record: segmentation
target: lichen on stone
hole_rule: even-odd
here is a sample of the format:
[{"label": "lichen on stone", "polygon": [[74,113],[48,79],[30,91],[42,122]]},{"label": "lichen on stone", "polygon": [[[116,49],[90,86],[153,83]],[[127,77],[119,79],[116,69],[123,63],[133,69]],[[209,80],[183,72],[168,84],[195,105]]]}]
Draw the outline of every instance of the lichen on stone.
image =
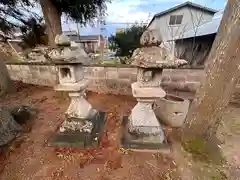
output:
[{"label": "lichen on stone", "polygon": [[167,68],[175,68],[187,64],[187,61],[180,59],[177,58],[163,46],[158,46],[162,43],[162,39],[159,31],[153,30],[148,30],[143,33],[143,34],[140,41],[143,46],[142,48],[139,48],[135,50],[132,56],[132,65],[138,66],[144,68],[162,68],[160,69]]}]

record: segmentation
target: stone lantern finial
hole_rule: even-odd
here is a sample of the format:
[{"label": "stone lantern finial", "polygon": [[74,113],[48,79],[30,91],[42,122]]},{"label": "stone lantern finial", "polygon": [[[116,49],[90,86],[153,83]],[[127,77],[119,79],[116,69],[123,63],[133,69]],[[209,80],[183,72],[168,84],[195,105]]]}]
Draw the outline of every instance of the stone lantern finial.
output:
[{"label": "stone lantern finial", "polygon": [[68,36],[67,36],[63,34],[59,35],[56,35],[55,40],[55,44],[58,46],[66,46],[70,47],[71,46],[71,42]]}]

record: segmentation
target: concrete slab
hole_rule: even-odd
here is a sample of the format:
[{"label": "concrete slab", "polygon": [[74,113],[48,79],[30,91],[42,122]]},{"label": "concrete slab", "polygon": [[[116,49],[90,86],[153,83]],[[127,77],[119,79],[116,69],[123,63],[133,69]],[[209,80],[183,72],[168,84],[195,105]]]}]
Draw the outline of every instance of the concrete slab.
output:
[{"label": "concrete slab", "polygon": [[[93,123],[93,127],[91,132],[70,131],[60,132],[60,128],[49,141],[49,146],[51,146],[59,148],[77,148],[84,149],[92,147],[96,147],[99,145],[100,139],[101,136],[104,131],[105,124],[107,117],[107,116],[106,112],[98,112],[92,119],[88,119]],[[84,120],[79,120],[82,121]]]}]

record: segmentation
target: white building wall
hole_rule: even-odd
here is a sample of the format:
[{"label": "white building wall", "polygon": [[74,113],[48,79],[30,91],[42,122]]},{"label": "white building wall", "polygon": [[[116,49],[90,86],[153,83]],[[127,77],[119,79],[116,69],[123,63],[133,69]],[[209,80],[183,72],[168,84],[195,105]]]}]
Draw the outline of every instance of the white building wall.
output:
[{"label": "white building wall", "polygon": [[[178,38],[179,38],[188,30],[194,28],[196,32],[198,27],[202,24],[212,20],[213,14],[194,8],[188,7],[183,7],[181,8],[176,10],[172,12],[159,17],[156,17],[151,24],[150,23],[149,29],[159,29],[160,32],[163,38],[164,44],[169,50],[173,52],[174,50],[174,43],[173,39]],[[169,25],[170,15],[183,15],[182,23],[179,25]]]}]

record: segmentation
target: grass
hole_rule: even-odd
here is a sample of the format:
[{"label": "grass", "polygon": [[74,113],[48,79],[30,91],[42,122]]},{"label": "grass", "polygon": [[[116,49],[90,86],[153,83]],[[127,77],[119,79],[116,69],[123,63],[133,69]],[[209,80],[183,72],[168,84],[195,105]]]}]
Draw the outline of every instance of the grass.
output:
[{"label": "grass", "polygon": [[195,138],[197,139],[193,139],[184,144],[184,149],[191,154],[194,160],[198,160],[203,162],[216,164],[220,165],[224,163],[225,161],[223,157],[219,147],[218,146],[218,139],[214,138],[213,139],[209,141],[205,141],[205,140],[198,138],[200,139]]},{"label": "grass", "polygon": [[103,60],[101,64],[110,64],[114,65],[117,64],[121,64],[120,60],[114,59],[112,60]]}]

